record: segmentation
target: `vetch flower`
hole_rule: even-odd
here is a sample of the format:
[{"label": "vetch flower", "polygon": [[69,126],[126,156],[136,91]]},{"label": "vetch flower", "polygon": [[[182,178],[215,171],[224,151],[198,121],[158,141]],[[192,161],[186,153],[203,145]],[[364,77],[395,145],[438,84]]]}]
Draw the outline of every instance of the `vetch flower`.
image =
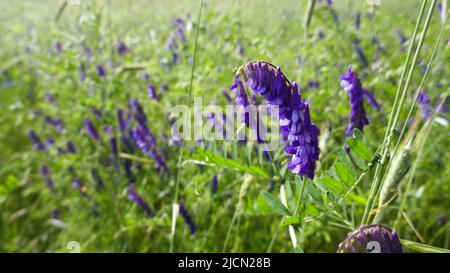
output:
[{"label": "vetch flower", "polygon": [[73,142],[74,141],[68,141],[66,145],[67,149],[66,148],[67,153],[71,153],[73,154],[77,152],[75,145]]},{"label": "vetch flower", "polygon": [[150,84],[147,86],[147,90],[150,97],[151,98],[157,101],[159,101],[158,95],[157,95],[155,86],[153,84]]},{"label": "vetch flower", "polygon": [[53,191],[55,188],[53,182],[51,178],[50,170],[48,166],[46,165],[42,165],[41,168],[41,173],[44,178],[44,181],[47,187]]},{"label": "vetch flower", "polygon": [[97,188],[104,188],[104,183],[99,173],[97,168],[92,168],[91,171],[91,175],[93,179],[97,186]]},{"label": "vetch flower", "polygon": [[[235,101],[236,105],[242,106],[244,109],[249,105],[249,101],[243,84],[241,80],[240,81],[239,76],[240,75],[236,76],[234,84],[229,88],[232,92],[236,94]],[[248,126],[249,126],[249,113],[244,112],[242,117],[242,121]]]},{"label": "vetch flower", "polygon": [[115,158],[116,156],[116,159],[118,155],[117,142],[117,141],[115,137],[111,137],[109,141],[109,144],[112,152]]},{"label": "vetch flower", "polygon": [[365,89],[363,89],[363,91],[364,97],[371,106],[378,111],[380,111],[381,107],[379,103],[377,101],[373,95],[369,90]]},{"label": "vetch flower", "polygon": [[397,233],[386,226],[378,224],[372,225],[364,225],[354,231],[347,234],[347,238],[339,246],[337,252],[344,253],[365,253],[369,252],[376,253],[403,253],[403,249],[399,239]]},{"label": "vetch flower", "polygon": [[53,209],[51,213],[51,218],[54,219],[58,219],[60,218],[60,214],[58,209]]},{"label": "vetch flower", "polygon": [[280,126],[282,137],[287,137],[288,143],[285,149],[286,152],[293,155],[292,159],[288,166],[291,172],[313,179],[314,175],[315,162],[318,160],[320,151],[318,147],[318,129],[315,125],[311,123],[308,104],[301,101],[297,85],[296,83],[291,83],[282,72],[280,68],[265,62],[255,61],[247,64],[240,68],[238,73],[244,77],[248,86],[254,93],[262,96],[269,107],[273,106],[277,106],[279,110]]},{"label": "vetch flower", "polygon": [[301,102],[297,85],[294,81],[293,86],[293,91],[291,99],[292,114],[290,127],[290,131],[288,136],[289,144],[285,149],[285,151],[293,155],[292,161],[288,164],[288,168],[293,172],[312,179],[314,178],[315,163],[319,158],[320,152],[318,146],[318,129],[315,125],[311,123],[308,104]]},{"label": "vetch flower", "polygon": [[212,192],[213,194],[217,193],[218,180],[217,175],[214,175],[211,182],[211,186]]},{"label": "vetch flower", "polygon": [[360,29],[361,19],[361,13],[357,12],[355,15],[355,27],[358,31]]},{"label": "vetch flower", "polygon": [[123,109],[119,109],[117,112],[118,124],[119,129],[122,134],[128,127],[128,122],[124,116],[125,114]]},{"label": "vetch flower", "polygon": [[146,216],[147,218],[151,216],[151,210],[149,206],[137,192],[136,189],[136,185],[133,183],[131,183],[128,187],[128,198],[129,200],[134,202],[142,209],[146,212]]},{"label": "vetch flower", "polygon": [[124,55],[129,52],[129,49],[123,41],[119,40],[116,41],[116,45],[117,53],[120,55]]},{"label": "vetch flower", "polygon": [[102,65],[98,65],[97,67],[96,65],[97,75],[100,76],[98,77],[102,79],[106,77],[106,70],[104,66]]},{"label": "vetch flower", "polygon": [[364,66],[368,66],[369,63],[368,62],[367,58],[364,53],[359,43],[359,41],[357,42],[355,42],[355,50],[357,54],[357,55],[361,62]]},{"label": "vetch flower", "polygon": [[419,92],[418,99],[418,106],[421,113],[422,119],[426,120],[430,119],[432,115],[431,104],[429,97],[423,90]]},{"label": "vetch flower", "polygon": [[364,92],[359,79],[356,72],[353,72],[350,66],[346,72],[347,73],[341,76],[341,84],[347,93],[348,91],[351,108],[349,124],[348,123],[346,134],[347,137],[352,135],[353,130],[356,128],[362,131],[364,126],[369,124],[364,108],[363,100],[364,98]]},{"label": "vetch flower", "polygon": [[84,121],[85,128],[87,133],[93,140],[98,141],[100,138],[100,136],[98,132],[93,124],[90,120],[91,119],[85,118]]},{"label": "vetch flower", "polygon": [[195,223],[190,215],[186,209],[184,202],[180,202],[179,207],[179,213],[183,218],[185,222],[188,226],[190,230],[190,233],[191,235],[195,233],[197,228],[196,227]]},{"label": "vetch flower", "polygon": [[36,132],[32,130],[29,130],[28,135],[32,143],[34,148],[38,151],[42,151],[45,150],[45,146],[44,146]]}]

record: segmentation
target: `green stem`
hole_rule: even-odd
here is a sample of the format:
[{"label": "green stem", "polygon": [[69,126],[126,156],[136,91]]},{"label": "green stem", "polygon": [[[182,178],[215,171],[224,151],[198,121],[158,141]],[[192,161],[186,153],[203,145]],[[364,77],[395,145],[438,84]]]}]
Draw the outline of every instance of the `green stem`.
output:
[{"label": "green stem", "polygon": [[[193,60],[191,69],[190,82],[189,91],[188,104],[191,108],[192,94],[194,74],[196,64],[197,48],[201,17],[203,5],[203,0],[201,0],[199,10],[197,21],[197,26],[195,40],[194,45]],[[180,149],[178,161],[177,166],[177,173],[176,177],[175,188],[174,199],[173,204],[177,204],[178,200],[180,180],[180,173],[181,173],[180,169],[184,153],[185,147],[185,141],[182,142]],[[171,234],[170,241],[170,251],[172,254],[174,247],[174,242],[175,232],[176,228]],[[178,214],[174,214],[175,219]]]},{"label": "green stem", "polygon": [[[382,143],[382,147],[381,152],[382,156],[381,163],[376,165],[374,176],[372,182],[368,200],[366,205],[362,219],[361,224],[367,224],[370,212],[373,208],[378,190],[381,182],[380,177],[382,170],[382,166],[383,166],[389,151],[389,147],[392,137],[392,129],[395,128],[394,123],[395,118],[392,112],[389,119],[387,129]],[[393,106],[393,113],[398,107],[397,105],[401,90],[402,90],[404,80],[406,73],[407,67],[411,57],[413,49],[414,42],[416,38],[425,10],[426,4],[428,0],[424,0],[421,7],[415,28],[414,32],[411,39],[407,55],[405,62],[399,82]],[[415,67],[411,65],[412,69]],[[396,114],[399,112],[397,110]],[[424,37],[422,34],[422,38]]]},{"label": "green stem", "polygon": [[[446,16],[441,28],[436,42],[431,56],[428,63],[426,70],[423,76],[420,84],[416,92],[411,106],[407,116],[405,120],[408,121],[412,115],[418,96],[423,87],[428,74],[432,63],[434,60],[440,41],[441,41],[443,32],[444,32],[446,23],[449,15],[450,9],[448,9],[447,12]],[[397,141],[396,145],[394,149],[394,155],[397,150],[403,136],[406,131],[406,128],[408,124],[409,123],[405,122],[402,129],[399,137]]]},{"label": "green stem", "polygon": [[[392,125],[392,129],[396,128],[397,121],[399,117],[404,104],[404,100],[411,81],[414,70],[424,42],[432,16],[435,11],[435,5],[438,0],[433,0],[428,13],[421,36],[420,36],[418,45],[414,55],[413,59],[406,81],[395,117]],[[379,180],[379,185],[377,190],[375,196],[378,197],[385,180],[384,180],[386,173],[383,175],[383,179]],[[385,148],[388,149],[390,146],[392,138],[392,134]],[[375,207],[375,202],[373,202],[369,211],[370,211]]]}]

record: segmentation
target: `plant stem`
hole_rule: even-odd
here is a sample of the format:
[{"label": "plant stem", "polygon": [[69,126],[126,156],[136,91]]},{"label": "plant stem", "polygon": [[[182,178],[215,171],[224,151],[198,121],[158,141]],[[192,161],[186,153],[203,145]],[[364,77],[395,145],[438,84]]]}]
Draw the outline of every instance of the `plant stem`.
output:
[{"label": "plant stem", "polygon": [[[417,90],[415,95],[411,106],[407,116],[405,120],[407,121],[409,120],[411,116],[419,94],[421,89],[423,88],[425,81],[430,69],[432,63],[435,57],[440,41],[441,41],[443,32],[444,32],[446,23],[449,15],[450,9],[448,9],[447,12],[445,19],[443,23],[436,42],[431,56],[428,63],[426,70],[423,76],[420,84]],[[397,141],[396,145],[394,149],[394,153],[397,151],[398,147],[403,136],[406,130],[406,128],[408,124],[409,123],[405,122],[402,129],[399,137]]]},{"label": "plant stem", "polygon": [[[380,177],[382,171],[382,167],[384,164],[389,151],[389,148],[392,137],[392,131],[395,126],[393,121],[395,120],[394,113],[391,113],[388,123],[387,129],[382,143],[382,147],[381,151],[382,157],[380,164],[377,164],[372,182],[370,191],[367,203],[364,212],[361,223],[361,225],[366,224],[368,220],[370,212],[373,208],[378,190],[381,182]],[[403,85],[404,80],[406,73],[407,67],[410,60],[413,49],[414,42],[416,38],[425,10],[426,4],[428,0],[424,0],[421,7],[415,28],[410,43],[407,55],[405,62],[399,82],[393,106],[393,112],[398,108],[397,104]],[[396,115],[399,114],[397,110]],[[422,39],[424,36],[422,34]]]},{"label": "plant stem", "polygon": [[[405,102],[404,101],[415,67],[423,45],[432,16],[435,11],[435,5],[438,0],[433,0],[433,1],[429,9],[428,13],[421,36],[420,36],[418,45],[414,55],[413,59],[406,81],[402,94],[398,108],[392,126],[392,130],[395,128],[402,109]],[[386,173],[383,175],[383,179],[379,180],[379,185],[377,190],[375,196],[378,197],[380,191],[383,186],[385,180],[384,180]],[[388,143],[385,148],[388,149],[390,146],[392,138],[392,134],[390,139],[388,139]],[[374,208],[375,202],[374,200],[369,211],[370,211]],[[388,166],[391,164],[389,162]],[[395,154],[392,155],[395,156]]]},{"label": "plant stem", "polygon": [[[193,81],[195,68],[196,64],[197,48],[201,17],[203,5],[203,0],[200,0],[200,4],[198,16],[197,21],[197,26],[195,40],[194,45],[193,60],[191,69],[190,82],[189,91],[188,104],[190,108],[191,106],[192,97]],[[173,203],[174,205],[178,203],[179,186],[180,182],[181,165],[184,153],[185,147],[185,141],[182,142],[180,149],[178,161],[177,166],[177,172],[175,186],[174,200]],[[171,235],[170,240],[170,251],[172,254],[174,246],[175,228]],[[176,218],[178,213],[173,213],[173,217]]]}]

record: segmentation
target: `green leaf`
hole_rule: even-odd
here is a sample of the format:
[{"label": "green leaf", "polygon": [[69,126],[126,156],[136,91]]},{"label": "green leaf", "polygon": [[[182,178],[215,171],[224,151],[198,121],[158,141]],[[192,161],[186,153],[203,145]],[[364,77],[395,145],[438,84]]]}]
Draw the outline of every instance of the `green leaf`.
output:
[{"label": "green leaf", "polygon": [[290,213],[288,209],[283,205],[279,199],[270,193],[264,190],[263,189],[260,193],[261,196],[266,203],[271,209],[273,211],[279,214],[286,216],[290,216]]},{"label": "green leaf", "polygon": [[304,253],[304,251],[300,246],[296,246],[294,249],[294,252],[297,253]]},{"label": "green leaf", "polygon": [[367,165],[365,161],[361,158],[357,156],[352,152],[351,151],[351,156],[356,165],[362,170],[366,170],[367,169]]},{"label": "green leaf", "polygon": [[347,166],[340,162],[336,162],[334,165],[336,172],[341,181],[347,185],[351,186],[353,185],[355,181],[355,177]]},{"label": "green leaf", "polygon": [[450,250],[442,248],[432,246],[415,242],[407,240],[401,240],[402,245],[411,250],[422,253],[450,253]]},{"label": "green leaf", "polygon": [[285,191],[286,195],[287,203],[291,211],[294,211],[296,206],[295,198],[291,187],[289,182],[287,180],[285,183]]},{"label": "green leaf", "polygon": [[319,179],[322,184],[327,188],[333,192],[339,194],[343,193],[346,190],[344,186],[339,182],[333,178],[329,176],[325,176]]},{"label": "green leaf", "polygon": [[349,138],[348,140],[347,138],[347,143],[349,146],[352,152],[357,156],[367,161],[370,161],[372,158],[372,154],[368,147],[367,147],[361,139],[355,138]]},{"label": "green leaf", "polygon": [[270,213],[271,209],[270,208],[264,200],[262,196],[263,195],[259,195],[257,200],[258,212],[260,214],[266,214]]},{"label": "green leaf", "polygon": [[198,146],[196,150],[197,153],[192,154],[192,159],[202,161],[206,163],[205,165],[213,164],[220,167],[226,167],[234,169],[243,171],[253,175],[268,179],[270,176],[264,171],[260,168],[256,166],[246,166],[234,160],[220,156],[209,151],[204,150]]},{"label": "green leaf", "polygon": [[357,128],[356,127],[353,131],[354,138],[358,139],[363,141],[364,140],[364,136],[362,132]]},{"label": "green leaf", "polygon": [[300,222],[300,218],[298,217],[291,216],[287,217],[282,221],[281,226],[286,226],[290,225],[297,224]]},{"label": "green leaf", "polygon": [[338,160],[348,167],[354,177],[358,176],[357,175],[356,171],[348,154],[342,147],[338,149],[337,154]]},{"label": "green leaf", "polygon": [[320,211],[317,208],[310,204],[306,204],[305,207],[305,212],[310,215],[312,216],[316,216],[320,215]]}]

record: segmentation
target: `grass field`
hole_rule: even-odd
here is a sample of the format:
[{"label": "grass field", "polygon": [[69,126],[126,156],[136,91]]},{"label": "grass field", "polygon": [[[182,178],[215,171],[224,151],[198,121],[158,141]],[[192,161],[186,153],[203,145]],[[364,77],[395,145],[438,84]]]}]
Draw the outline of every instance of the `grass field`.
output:
[{"label": "grass field", "polygon": [[[287,252],[336,252],[348,233],[368,224],[383,225],[382,229],[396,230],[405,252],[448,252],[450,247],[450,144],[447,109],[450,74],[450,44],[447,0],[378,1],[248,0],[164,0],[83,0],[75,1],[33,0],[5,1],[0,2],[0,252]],[[221,115],[195,111],[194,100],[202,99],[202,107],[248,104],[286,106],[289,136],[273,135],[280,145],[268,152],[263,151],[264,144],[256,140],[178,139],[171,129],[177,120],[175,109],[182,105],[205,124],[216,125],[226,122]],[[283,93],[276,93],[266,78],[272,75],[285,76]],[[251,73],[261,60],[268,74]],[[231,88],[237,74],[245,89]],[[296,157],[284,152],[285,147],[295,148]],[[239,130],[250,134],[253,128],[244,124]],[[301,102],[297,102],[294,81],[298,84]],[[303,116],[309,112],[313,126]],[[316,159],[310,148],[320,150]],[[301,112],[299,122],[294,117],[295,111]],[[293,132],[296,123],[301,132]]]}]

